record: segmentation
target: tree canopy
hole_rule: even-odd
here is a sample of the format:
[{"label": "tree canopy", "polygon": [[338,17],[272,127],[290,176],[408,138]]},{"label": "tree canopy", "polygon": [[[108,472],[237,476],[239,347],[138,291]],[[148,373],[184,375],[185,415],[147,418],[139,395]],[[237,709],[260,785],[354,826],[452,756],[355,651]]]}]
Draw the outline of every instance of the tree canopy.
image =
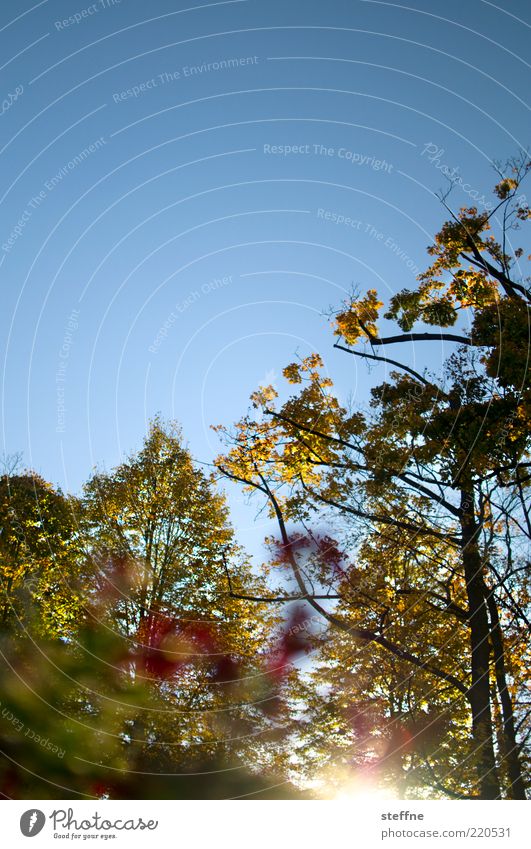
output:
[{"label": "tree canopy", "polygon": [[[336,349],[390,369],[383,383],[373,385],[368,409],[345,408],[338,400],[318,352],[285,367],[283,376],[298,390],[280,402],[275,387],[260,387],[252,397],[252,410],[233,429],[221,428],[228,450],[217,462],[221,473],[263,498],[278,523],[280,542],[296,588],[334,636],[322,649],[323,661],[313,673],[314,686],[337,682],[346,642],[357,684],[339,699],[384,704],[370,731],[341,736],[347,750],[366,750],[368,739],[387,735],[390,755],[369,749],[359,771],[381,772],[387,761],[399,793],[425,793],[427,787],[452,797],[525,798],[528,726],[529,554],[529,289],[525,278],[518,274],[522,248],[509,252],[511,232],[531,216],[519,191],[530,164],[524,158],[508,163],[494,191],[499,203],[488,214],[464,208],[444,224],[428,251],[436,259],[420,277],[418,289],[398,292],[386,307],[375,290],[355,295],[331,317]],[[435,341],[453,346],[439,375],[415,369],[408,356],[388,356],[386,349],[408,343],[423,345]],[[317,530],[327,522],[338,538],[324,546]],[[363,674],[374,651],[384,677]],[[468,323],[454,334],[446,328]],[[500,236],[490,233],[497,224]]]},{"label": "tree canopy", "polygon": [[[344,400],[324,367],[323,352],[314,352],[285,365],[283,386],[258,386],[246,414],[233,426],[214,427],[225,447],[209,470],[194,460],[177,424],[154,417],[141,447],[110,471],[94,470],[79,497],[66,495],[31,470],[7,469],[0,482],[0,645],[6,668],[1,708],[4,761],[0,769],[0,789],[5,797],[215,798],[331,796],[353,782],[407,798],[525,799],[530,782],[531,706],[528,675],[531,622],[530,567],[531,403],[529,370],[531,290],[519,234],[531,213],[521,189],[531,164],[526,155],[498,167],[492,208],[451,210],[451,192],[440,196],[447,216],[429,249],[429,265],[412,289],[401,289],[386,302],[377,290],[356,291],[330,315],[333,355],[353,357],[370,366],[369,395],[364,404]],[[231,523],[224,488],[236,483],[277,525],[266,541],[266,562],[258,564],[246,554]],[[432,343],[445,346],[441,368],[418,368]]]}]

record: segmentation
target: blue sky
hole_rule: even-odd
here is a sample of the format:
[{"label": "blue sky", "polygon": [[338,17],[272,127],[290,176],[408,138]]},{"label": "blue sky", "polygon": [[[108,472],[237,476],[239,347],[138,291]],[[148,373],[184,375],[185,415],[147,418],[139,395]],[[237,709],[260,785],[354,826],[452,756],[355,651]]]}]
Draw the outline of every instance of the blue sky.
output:
[{"label": "blue sky", "polygon": [[[353,285],[378,288],[385,296],[411,285],[426,262],[425,248],[443,215],[434,193],[446,184],[440,166],[456,169],[467,185],[455,187],[451,200],[457,208],[486,193],[493,182],[491,161],[508,157],[529,144],[529,6],[524,0],[451,2],[411,0],[412,5],[357,0],[320,2],[263,0],[194,4],[157,0],[148,4],[127,0],[16,2],[0,9],[2,95],[1,134],[0,332],[2,371],[2,439],[5,452],[23,451],[25,463],[67,490],[78,491],[95,463],[109,468],[141,443],[148,419],[156,413],[179,420],[195,457],[209,463],[220,446],[209,425],[235,421],[246,409],[249,395],[260,383],[281,382],[281,369],[298,355],[319,349],[343,399],[350,391],[362,404],[370,379],[364,366],[335,350],[323,310],[340,302]],[[235,490],[230,497],[243,539],[252,547],[257,533]],[[430,362],[436,367],[443,352],[433,349]]]}]

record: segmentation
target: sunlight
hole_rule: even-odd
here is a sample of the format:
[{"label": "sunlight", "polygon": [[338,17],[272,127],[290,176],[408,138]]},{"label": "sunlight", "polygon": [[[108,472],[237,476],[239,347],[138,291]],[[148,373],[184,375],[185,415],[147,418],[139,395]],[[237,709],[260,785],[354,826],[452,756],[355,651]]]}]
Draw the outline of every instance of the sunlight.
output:
[{"label": "sunlight", "polygon": [[333,794],[332,799],[339,801],[353,801],[360,802],[365,801],[388,800],[393,800],[398,799],[397,794],[390,789],[376,787],[358,780],[349,783],[340,788]]}]

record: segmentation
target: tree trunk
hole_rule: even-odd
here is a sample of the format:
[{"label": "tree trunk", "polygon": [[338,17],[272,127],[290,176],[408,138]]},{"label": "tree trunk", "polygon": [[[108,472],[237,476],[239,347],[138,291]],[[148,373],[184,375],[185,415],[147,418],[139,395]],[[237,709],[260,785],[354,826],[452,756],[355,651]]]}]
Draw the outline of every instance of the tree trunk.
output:
[{"label": "tree trunk", "polygon": [[487,596],[487,602],[490,620],[491,647],[493,652],[496,682],[501,704],[503,727],[503,753],[510,782],[507,793],[508,798],[512,799],[525,800],[526,796],[519,755],[519,747],[517,742],[512,701],[507,685],[504,644],[497,605],[493,592],[489,592]]},{"label": "tree trunk", "polygon": [[469,613],[471,660],[471,684],[468,695],[472,713],[472,733],[480,799],[495,799],[500,797],[500,788],[494,750],[494,740],[491,710],[489,665],[490,661],[490,631],[486,603],[488,592],[484,579],[483,570],[477,539],[479,529],[475,519],[474,498],[472,489],[462,488],[461,493],[460,521],[462,534],[462,560],[468,601]]}]

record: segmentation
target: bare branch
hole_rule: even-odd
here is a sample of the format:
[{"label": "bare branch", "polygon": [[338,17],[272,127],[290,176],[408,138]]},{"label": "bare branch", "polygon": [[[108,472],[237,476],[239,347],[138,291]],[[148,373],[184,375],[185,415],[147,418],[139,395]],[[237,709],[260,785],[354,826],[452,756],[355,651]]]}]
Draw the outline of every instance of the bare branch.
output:
[{"label": "bare branch", "polygon": [[432,386],[435,385],[426,379],[416,371],[408,366],[393,359],[369,353],[365,351],[358,351],[342,345],[338,343],[334,343],[334,348],[364,359],[370,359],[374,361],[380,361],[397,367],[407,372],[420,382],[427,386]]}]

